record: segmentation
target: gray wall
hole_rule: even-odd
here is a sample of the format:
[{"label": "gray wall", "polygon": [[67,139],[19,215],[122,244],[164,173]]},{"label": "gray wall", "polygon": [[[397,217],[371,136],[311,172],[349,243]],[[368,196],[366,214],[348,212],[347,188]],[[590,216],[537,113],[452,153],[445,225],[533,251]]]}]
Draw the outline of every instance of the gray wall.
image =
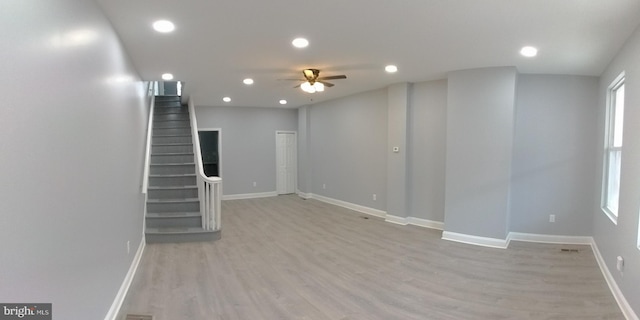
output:
[{"label": "gray wall", "polygon": [[[312,193],[381,210],[386,210],[387,166],[387,89],[381,89],[313,105],[310,109],[310,154],[312,161]],[[372,194],[377,194],[377,201],[372,200]],[[325,183],[326,189],[322,188]]]},{"label": "gray wall", "polygon": [[[408,185],[407,178],[408,169],[407,162],[407,118],[410,87],[408,83],[399,83],[389,87],[387,93],[387,147],[386,151],[387,157],[387,190],[386,194],[387,202],[387,214],[400,217],[407,217],[408,213],[407,206],[407,189]],[[393,148],[398,148],[397,152],[393,152]]]},{"label": "gray wall", "polygon": [[[0,239],[3,248],[0,257],[0,302],[52,302],[55,319],[104,319],[128,270],[142,237],[143,201],[141,186],[148,107],[143,86],[110,24],[93,1],[71,0],[44,1],[26,0],[3,0],[0,5],[0,59],[3,63],[0,85],[2,99],[0,111]],[[127,254],[127,241],[131,242],[131,252]]]},{"label": "gray wall", "polygon": [[[276,192],[276,165],[275,132],[279,130],[292,131],[297,131],[298,118],[297,109],[261,108],[207,107],[197,106],[196,113],[199,128],[220,128],[222,140],[221,145],[221,176],[223,180],[223,195],[230,195],[272,192]],[[256,181],[256,188],[252,183]]]},{"label": "gray wall", "polygon": [[516,70],[511,67],[466,70],[449,73],[448,81],[447,134],[445,204],[445,231],[491,238],[505,239],[508,231],[510,178],[513,140]]},{"label": "gray wall", "polygon": [[[518,79],[516,125],[514,144],[512,187],[511,231],[529,233],[580,236],[589,236],[592,232],[591,206],[593,198],[599,196],[594,191],[596,163],[599,156],[593,142],[597,140],[597,95],[598,78],[594,77],[539,75],[520,75]],[[549,214],[556,214],[556,223],[549,223]]]},{"label": "gray wall", "polygon": [[[640,69],[640,27],[634,33],[625,45],[600,77],[598,107],[598,139],[594,141],[594,147],[598,148],[598,167],[594,175],[597,182],[593,204],[594,222],[594,237],[604,259],[625,296],[637,314],[640,314],[640,253],[638,247],[639,210],[638,203],[640,192],[640,125]],[[600,207],[600,194],[602,186],[602,165],[604,138],[605,108],[605,100],[607,87],[622,71],[626,72],[625,92],[624,131],[624,137],[622,155],[622,174],[620,192],[619,215],[617,225],[612,222],[603,212]],[[619,254],[625,258],[625,269],[624,276],[616,270],[616,258]]]},{"label": "gray wall", "polygon": [[445,175],[446,141],[447,80],[439,80],[413,84],[410,98],[408,116],[408,186],[408,200],[409,216],[440,222],[444,221]]}]

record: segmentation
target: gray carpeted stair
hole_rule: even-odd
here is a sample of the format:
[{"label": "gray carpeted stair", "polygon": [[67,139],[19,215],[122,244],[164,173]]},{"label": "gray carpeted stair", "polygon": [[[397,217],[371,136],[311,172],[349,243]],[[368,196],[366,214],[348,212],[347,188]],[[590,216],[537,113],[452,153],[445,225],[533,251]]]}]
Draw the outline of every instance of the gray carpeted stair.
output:
[{"label": "gray carpeted stair", "polygon": [[155,100],[152,139],[146,221],[146,242],[174,242],[207,241],[219,239],[220,231],[203,230],[198,192],[189,113],[188,108],[180,104],[180,96],[157,96]]}]

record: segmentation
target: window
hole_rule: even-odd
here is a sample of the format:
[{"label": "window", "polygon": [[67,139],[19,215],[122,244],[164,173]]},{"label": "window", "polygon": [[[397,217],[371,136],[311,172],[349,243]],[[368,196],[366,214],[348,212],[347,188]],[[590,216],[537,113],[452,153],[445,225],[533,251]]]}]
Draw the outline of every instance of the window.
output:
[{"label": "window", "polygon": [[624,97],[625,94],[624,73],[621,73],[608,88],[607,97],[607,116],[604,157],[604,175],[602,201],[602,207],[605,212],[612,220],[615,224],[617,221],[620,185],[621,167],[621,157],[623,138]]}]

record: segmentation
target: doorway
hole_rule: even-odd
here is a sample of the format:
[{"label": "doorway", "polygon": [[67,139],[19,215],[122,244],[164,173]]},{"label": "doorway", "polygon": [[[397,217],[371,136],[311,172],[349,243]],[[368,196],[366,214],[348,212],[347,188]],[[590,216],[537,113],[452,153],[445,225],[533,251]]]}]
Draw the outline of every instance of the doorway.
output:
[{"label": "doorway", "polygon": [[200,143],[201,153],[204,172],[206,176],[211,177],[213,176],[220,177],[221,169],[221,158],[220,154],[221,146],[221,134],[220,129],[199,129],[198,132]]},{"label": "doorway", "polygon": [[277,194],[290,194],[296,192],[297,170],[297,133],[294,131],[276,131],[276,150]]}]

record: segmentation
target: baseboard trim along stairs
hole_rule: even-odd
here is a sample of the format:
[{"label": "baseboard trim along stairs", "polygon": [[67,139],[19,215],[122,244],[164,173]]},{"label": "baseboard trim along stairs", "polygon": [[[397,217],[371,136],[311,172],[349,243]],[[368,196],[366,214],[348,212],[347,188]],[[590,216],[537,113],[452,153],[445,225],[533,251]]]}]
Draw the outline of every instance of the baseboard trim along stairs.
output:
[{"label": "baseboard trim along stairs", "polygon": [[216,240],[220,238],[220,230],[205,230],[202,226],[202,216],[200,210],[200,202],[196,176],[196,168],[192,134],[188,107],[181,104],[180,96],[156,96],[154,107],[151,152],[150,159],[149,182],[145,220],[146,224],[145,235],[147,243],[206,241]]}]

